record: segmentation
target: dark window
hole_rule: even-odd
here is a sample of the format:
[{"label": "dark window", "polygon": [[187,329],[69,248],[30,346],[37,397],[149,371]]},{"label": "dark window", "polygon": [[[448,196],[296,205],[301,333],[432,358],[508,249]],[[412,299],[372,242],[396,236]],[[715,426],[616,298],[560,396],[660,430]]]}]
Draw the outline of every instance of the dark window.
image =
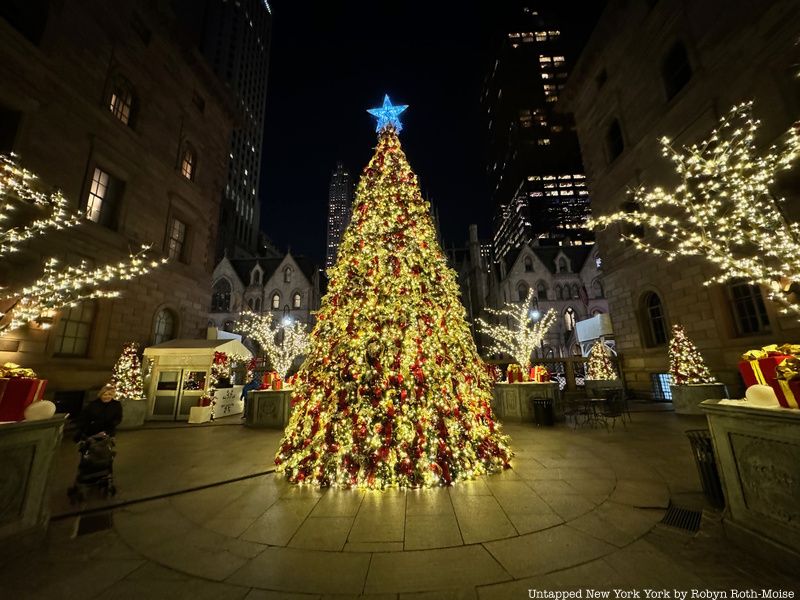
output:
[{"label": "dark window", "polygon": [[95,311],[95,303],[91,301],[85,301],[71,307],[63,309],[62,314],[57,326],[56,336],[55,355],[81,357],[87,355]]},{"label": "dark window", "polygon": [[533,262],[531,258],[532,257],[527,256],[524,260],[524,270],[527,272],[531,272],[534,270],[533,267]]},{"label": "dark window", "polygon": [[35,45],[39,44],[46,25],[49,5],[49,0],[3,0],[0,4],[0,17],[4,18],[11,26]]},{"label": "dark window", "polygon": [[4,107],[0,107],[0,154],[9,154],[13,151],[17,133],[22,115],[21,112],[8,109]]},{"label": "dark window", "polygon": [[665,344],[667,340],[667,329],[666,318],[660,297],[655,293],[651,292],[646,294],[643,300],[643,317],[645,329],[645,345],[650,347],[659,346]]},{"label": "dark window", "polygon": [[177,218],[173,218],[169,233],[167,253],[168,253],[168,258],[176,260],[182,260],[184,257],[184,250],[186,239],[186,233],[187,229],[186,224]]},{"label": "dark window", "polygon": [[547,297],[547,291],[546,286],[543,282],[539,282],[537,285],[537,297],[540,299],[546,299]]},{"label": "dark window", "polygon": [[607,72],[604,67],[600,72],[595,79],[596,86],[598,90],[602,88],[606,82],[608,77]]},{"label": "dark window", "polygon": [[770,326],[764,302],[759,287],[740,281],[729,283],[727,288],[738,335],[748,335],[769,332]]},{"label": "dark window", "polygon": [[211,312],[229,312],[231,293],[231,285],[227,280],[221,279],[213,286],[212,303]]},{"label": "dark window", "polygon": [[662,78],[664,83],[667,100],[671,99],[688,83],[692,76],[692,72],[685,46],[681,42],[677,42],[670,50],[665,57],[662,64]]},{"label": "dark window", "polygon": [[151,38],[152,34],[150,29],[146,26],[144,22],[138,14],[134,14],[131,20],[131,25],[134,30],[139,36],[145,46],[149,45]]},{"label": "dark window", "polygon": [[608,127],[606,135],[606,141],[609,163],[613,162],[617,157],[621,155],[624,149],[624,142],[620,125],[617,119],[614,119]]},{"label": "dark window", "polygon": [[524,283],[520,283],[517,288],[518,296],[518,300],[521,302],[525,301],[527,298],[529,290],[528,286]]},{"label": "dark window", "polygon": [[87,218],[106,227],[115,228],[117,210],[124,187],[124,183],[111,175],[100,167],[95,167],[93,173],[85,205],[85,212]]},{"label": "dark window", "polygon": [[177,319],[172,311],[168,309],[163,309],[156,315],[154,330],[154,344],[159,344],[174,339]]}]

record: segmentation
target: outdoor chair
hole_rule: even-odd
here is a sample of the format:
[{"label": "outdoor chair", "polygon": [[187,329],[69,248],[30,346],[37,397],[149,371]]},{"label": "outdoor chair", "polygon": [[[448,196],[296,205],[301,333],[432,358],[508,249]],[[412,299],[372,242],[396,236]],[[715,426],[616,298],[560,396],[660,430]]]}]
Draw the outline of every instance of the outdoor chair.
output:
[{"label": "outdoor chair", "polygon": [[565,420],[569,423],[570,419],[572,419],[572,426],[573,430],[577,429],[580,419],[582,419],[584,424],[588,421],[589,417],[587,404],[579,399],[570,399],[564,402],[564,412]]},{"label": "outdoor chair", "polygon": [[624,398],[621,390],[610,390],[606,396],[605,401],[601,408],[601,412],[602,416],[605,420],[607,429],[608,429],[608,420],[611,419],[611,428],[615,429],[616,419],[620,418],[624,428],[626,429],[625,420],[625,413],[626,411]]}]

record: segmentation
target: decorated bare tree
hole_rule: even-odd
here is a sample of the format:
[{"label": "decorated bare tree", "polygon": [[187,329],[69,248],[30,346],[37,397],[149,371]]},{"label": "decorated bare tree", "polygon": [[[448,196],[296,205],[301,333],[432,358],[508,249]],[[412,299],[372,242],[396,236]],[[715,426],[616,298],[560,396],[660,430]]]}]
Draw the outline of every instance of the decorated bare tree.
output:
[{"label": "decorated bare tree", "polygon": [[800,225],[786,220],[783,208],[783,199],[772,196],[771,187],[778,172],[789,168],[800,152],[800,128],[797,124],[788,133],[780,148],[775,144],[762,154],[756,146],[756,134],[760,122],[752,117],[752,102],[746,102],[733,107],[705,141],[675,150],[666,137],[661,140],[663,156],[671,159],[681,182],[672,190],[657,187],[632,191],[635,209],[597,217],[590,221],[590,226],[599,228],[614,224],[645,226],[645,234],[623,233],[621,238],[629,240],[640,250],[672,260],[686,256],[700,257],[716,266],[717,273],[705,285],[739,279],[768,288],[771,299],[782,306],[783,311],[800,315],[800,306],[785,293],[793,283],[800,283]]},{"label": "decorated bare tree", "polygon": [[480,330],[495,342],[489,351],[510,355],[527,372],[532,364],[532,354],[541,344],[547,332],[555,321],[557,314],[554,309],[550,309],[544,316],[536,315],[533,306],[534,290],[530,290],[525,301],[521,303],[507,303],[503,309],[486,309],[489,314],[497,317],[498,324],[491,324],[478,317],[477,322]]},{"label": "decorated bare tree", "polygon": [[273,317],[271,313],[257,313],[247,310],[242,312],[233,329],[249,337],[256,342],[267,356],[274,370],[278,372],[281,378],[285,379],[295,359],[305,354],[307,350],[309,339],[304,324],[297,322],[273,324]]},{"label": "decorated bare tree", "polygon": [[[114,282],[130,280],[146,274],[164,262],[148,258],[149,246],[143,246],[138,252],[131,253],[127,260],[94,268],[85,261],[76,266],[62,266],[56,258],[45,259],[43,276],[26,286],[0,292],[0,302],[5,308],[5,312],[0,314],[0,337],[33,321],[47,329],[57,311],[89,299],[118,297],[121,292],[108,289]],[[80,223],[83,217],[80,213],[69,209],[68,202],[60,192],[47,192],[34,173],[23,168],[11,157],[0,155],[0,259],[19,250],[21,244],[33,238],[46,235],[50,231],[72,227]]]}]

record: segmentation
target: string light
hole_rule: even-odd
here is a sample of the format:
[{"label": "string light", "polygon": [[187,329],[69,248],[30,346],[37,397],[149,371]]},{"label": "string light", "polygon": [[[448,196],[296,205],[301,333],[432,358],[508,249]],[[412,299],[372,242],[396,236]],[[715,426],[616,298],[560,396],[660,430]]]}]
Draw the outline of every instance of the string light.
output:
[{"label": "string light", "polygon": [[281,322],[273,326],[273,317],[271,313],[255,313],[246,309],[241,314],[233,329],[251,338],[258,344],[268,357],[273,368],[281,378],[285,379],[295,360],[306,353],[309,341],[309,337],[304,325],[299,322]]},{"label": "string light", "polygon": [[784,216],[783,199],[775,197],[769,192],[777,172],[789,169],[800,152],[800,124],[796,124],[788,133],[782,148],[773,145],[760,157],[755,142],[759,121],[752,118],[752,101],[733,106],[708,139],[676,151],[666,137],[661,140],[663,156],[670,158],[682,182],[670,192],[658,186],[650,190],[641,188],[631,193],[637,207],[629,212],[623,211],[589,220],[589,227],[603,228],[613,224],[623,224],[646,227],[648,232],[643,236],[622,232],[622,239],[631,241],[635,248],[672,261],[683,256],[698,256],[712,263],[719,272],[704,285],[740,280],[767,287],[769,298],[782,306],[782,311],[800,315],[800,305],[785,294],[800,275],[800,224],[788,222]]},{"label": "string light", "polygon": [[43,275],[32,284],[19,290],[0,296],[0,300],[15,300],[14,304],[2,315],[7,322],[0,326],[0,337],[27,324],[36,322],[43,323],[42,327],[47,328],[55,313],[67,307],[73,307],[85,300],[104,298],[115,298],[121,296],[119,291],[106,289],[114,282],[127,281],[147,274],[153,269],[166,262],[166,259],[154,260],[148,258],[150,246],[143,246],[139,252],[130,254],[128,259],[115,264],[91,268],[87,261],[83,261],[77,266],[60,267],[58,259],[50,258],[45,262]]},{"label": "string light", "polygon": [[589,353],[588,360],[586,379],[591,380],[613,380],[618,377],[610,359],[610,352],[603,341],[597,340],[593,345]]},{"label": "string light", "polygon": [[[70,209],[69,202],[59,191],[51,192],[42,191],[40,182],[35,174],[19,165],[13,155],[0,155],[0,218],[0,258],[19,250],[20,244],[35,237],[43,235],[52,229],[65,229],[79,224],[83,218],[82,213]],[[47,215],[23,225],[11,225],[13,212],[26,205],[31,205]]]},{"label": "string light", "polygon": [[507,303],[503,309],[496,309],[486,308],[487,313],[497,316],[498,324],[491,324],[478,317],[477,321],[480,331],[490,337],[496,343],[490,348],[489,353],[509,354],[527,372],[532,365],[532,353],[539,347],[547,332],[556,320],[557,312],[552,308],[541,318],[534,318],[532,305],[535,292],[531,288],[525,301],[521,303]]},{"label": "string light", "polygon": [[673,325],[672,336],[669,347],[670,372],[673,385],[703,384],[716,382],[704,362],[700,353],[694,344],[686,335],[683,327],[679,325]]}]

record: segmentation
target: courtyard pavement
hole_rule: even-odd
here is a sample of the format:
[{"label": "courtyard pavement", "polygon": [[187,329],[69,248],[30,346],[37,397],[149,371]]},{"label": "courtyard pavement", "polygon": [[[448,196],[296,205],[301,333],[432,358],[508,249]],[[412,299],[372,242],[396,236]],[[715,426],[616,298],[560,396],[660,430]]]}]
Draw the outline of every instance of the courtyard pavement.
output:
[{"label": "courtyard pavement", "polygon": [[691,533],[659,524],[670,502],[681,507],[703,509],[704,500],[685,431],[705,426],[705,417],[680,417],[671,412],[634,412],[632,422],[611,430],[507,424],[515,456],[510,470],[449,488],[376,492],[294,486],[269,472],[280,432],[247,429],[231,419],[208,426],[153,427],[119,434],[115,473],[120,492],[114,500],[93,499],[79,508],[68,505],[64,493],[78,461],[72,444],[65,442],[58,459],[52,489],[53,520],[44,547],[20,554],[0,567],[0,597],[19,599],[275,599],[504,599],[538,597],[530,591],[583,590],[631,589],[646,598],[645,589],[711,590],[780,589],[800,592],[796,564],[782,567],[764,564],[725,540],[718,512],[706,508],[699,533]]}]

